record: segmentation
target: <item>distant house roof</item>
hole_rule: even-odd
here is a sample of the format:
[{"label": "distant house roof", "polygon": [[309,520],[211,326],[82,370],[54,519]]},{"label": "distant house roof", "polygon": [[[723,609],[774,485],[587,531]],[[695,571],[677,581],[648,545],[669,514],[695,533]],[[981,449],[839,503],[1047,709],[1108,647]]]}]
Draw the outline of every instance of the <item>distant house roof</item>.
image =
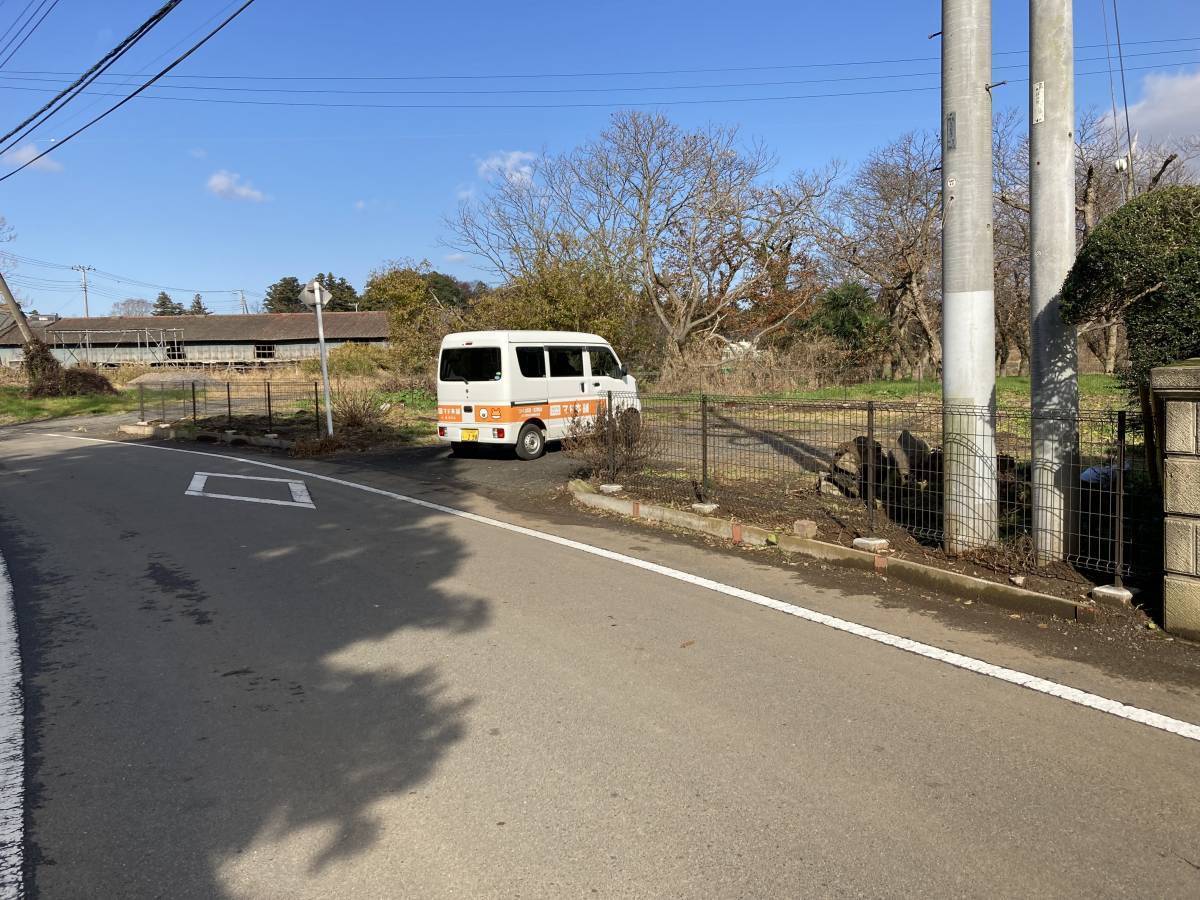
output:
[{"label": "distant house roof", "polygon": [[[232,315],[63,318],[42,327],[31,324],[36,334],[48,343],[53,343],[56,334],[69,341],[76,338],[63,333],[90,331],[92,345],[134,342],[134,335],[118,333],[149,330],[178,329],[180,340],[186,344],[213,343],[261,343],[316,340],[315,315],[307,313]],[[326,338],[332,340],[380,340],[388,338],[388,316],[387,312],[369,311],[365,312],[330,312],[323,315]],[[8,328],[0,332],[0,346],[14,346],[23,343],[15,323],[10,322]]]}]

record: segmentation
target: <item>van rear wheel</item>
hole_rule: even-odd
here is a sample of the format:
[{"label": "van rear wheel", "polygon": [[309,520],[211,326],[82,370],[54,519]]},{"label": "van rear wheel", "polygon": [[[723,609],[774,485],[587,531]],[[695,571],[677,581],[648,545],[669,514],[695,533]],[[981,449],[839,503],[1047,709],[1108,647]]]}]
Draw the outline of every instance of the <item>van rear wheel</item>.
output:
[{"label": "van rear wheel", "polygon": [[525,424],[519,432],[515,449],[516,455],[521,459],[527,461],[537,459],[545,453],[545,436],[541,428],[533,422]]}]

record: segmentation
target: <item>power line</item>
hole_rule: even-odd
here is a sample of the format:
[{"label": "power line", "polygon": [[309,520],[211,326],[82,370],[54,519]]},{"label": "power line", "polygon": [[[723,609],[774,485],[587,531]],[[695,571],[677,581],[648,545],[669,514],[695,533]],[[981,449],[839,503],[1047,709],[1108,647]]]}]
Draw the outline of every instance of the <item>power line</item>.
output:
[{"label": "power line", "polygon": [[[645,85],[610,87],[449,89],[356,89],[334,88],[292,88],[164,84],[158,87],[162,90],[175,90],[302,95],[325,94],[358,96],[395,95],[480,95],[610,93],[689,90],[717,90],[741,88],[789,86],[809,84],[850,82],[938,76],[940,71],[924,71],[827,77],[810,79],[671,85]],[[1137,56],[1200,52],[1200,46],[1180,49],[1128,55]],[[0,80],[10,80],[44,82],[54,80],[29,76],[11,75],[0,75]],[[1024,64],[993,66],[994,70],[1027,70]],[[1079,58],[1077,62],[1105,61],[1105,56]],[[97,86],[118,87],[121,83],[97,81]]]},{"label": "power line", "polygon": [[[611,77],[633,77],[658,75],[719,73],[881,65],[940,61],[940,55],[901,58],[728,67],[588,72],[539,73],[359,75],[292,75],[226,74],[183,74],[168,76],[169,80],[184,79],[294,81],[393,81],[460,80],[537,79]],[[1128,46],[1172,43],[1188,43],[1200,40],[1200,36],[1156,39],[1128,42]],[[23,70],[12,74],[39,75],[70,75],[73,73],[36,70]],[[1027,55],[1028,49],[995,51],[994,56]],[[1077,49],[1104,49],[1105,43],[1075,45]],[[134,74],[109,73],[116,77],[141,77]]]},{"label": "power line", "polygon": [[23,28],[22,20],[25,19],[26,14],[37,0],[28,0],[27,4],[0,36],[0,41],[8,40],[11,44],[10,36],[19,25]]},{"label": "power line", "polygon": [[1127,138],[1128,164],[1128,181],[1130,189],[1130,196],[1132,196],[1136,189],[1133,170],[1133,147],[1129,114],[1128,95],[1127,97],[1124,57],[1119,22],[1117,0],[1112,0],[1114,24],[1117,47],[1117,52],[1121,78],[1122,98]]},{"label": "power line", "polygon": [[[3,68],[37,30],[45,19],[53,10],[61,0],[54,0],[42,15],[28,32],[4,59],[0,63],[0,68]],[[0,53],[4,52],[0,49]]]},{"label": "power line", "polygon": [[[147,34],[181,2],[181,0],[170,0],[168,2],[71,84],[18,125],[0,138],[0,143],[4,143],[17,134],[22,133],[8,146],[11,148],[41,123],[60,110],[74,97],[68,97],[73,91],[78,95]],[[32,123],[32,128],[25,130]]]},{"label": "power line", "polygon": [[[464,109],[479,110],[654,107],[712,104],[791,101],[813,99],[905,94],[939,90],[936,85],[898,88],[768,96],[720,98],[716,97],[638,101],[615,101],[543,103],[439,104],[346,102],[340,103],[259,99],[238,99],[214,97],[186,97],[156,94],[144,94],[141,99],[194,103],[334,109],[425,109],[448,110]],[[1193,59],[1136,67],[1127,67],[1128,71],[1154,70],[1192,64]],[[0,84],[0,90],[44,91],[49,89]],[[1104,70],[1076,72],[1077,77],[1082,77],[1106,74]],[[120,93],[86,92],[95,96],[122,97]],[[1010,78],[1007,83],[1023,83],[1027,78]]]},{"label": "power line", "polygon": [[238,8],[203,38],[158,73],[145,82],[134,91],[102,113],[12,171],[0,177],[0,182],[5,181],[72,139],[120,108],[144,91],[165,75],[182,63],[228,25],[239,15],[252,4],[255,0],[246,0]]}]

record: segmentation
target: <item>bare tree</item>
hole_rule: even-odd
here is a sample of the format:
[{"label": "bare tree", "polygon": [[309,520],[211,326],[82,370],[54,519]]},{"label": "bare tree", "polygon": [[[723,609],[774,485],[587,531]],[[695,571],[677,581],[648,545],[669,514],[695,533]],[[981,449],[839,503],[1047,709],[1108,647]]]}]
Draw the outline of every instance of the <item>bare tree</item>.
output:
[{"label": "bare tree", "polygon": [[994,178],[994,199],[993,218],[995,241],[994,268],[994,296],[997,365],[1002,373],[1016,351],[1020,356],[1020,372],[1026,371],[1030,354],[1029,292],[1030,278],[1030,210],[1028,172],[1029,147],[1024,122],[1013,108],[995,116],[993,143]]},{"label": "bare tree", "polygon": [[[792,259],[811,245],[817,204],[829,186],[833,174],[798,176],[784,186],[763,184],[775,162],[760,145],[741,146],[735,129],[715,127],[686,131],[662,115],[625,111],[614,115],[608,128],[596,139],[567,154],[535,160],[529,171],[497,180],[481,201],[464,204],[450,224],[456,248],[483,257],[506,279],[528,274],[547,261],[585,260],[608,271],[651,308],[668,348],[678,353],[693,339],[722,334],[735,324],[754,323],[757,338],[791,319],[812,297],[807,291],[788,291]],[[745,315],[750,308],[762,314],[756,319]]]},{"label": "bare tree", "polygon": [[824,250],[853,274],[873,286],[891,328],[897,361],[912,367],[926,362],[940,369],[942,354],[940,331],[940,289],[935,274],[939,266],[941,226],[940,147],[937,135],[912,131],[869,155],[834,196],[825,219]]}]

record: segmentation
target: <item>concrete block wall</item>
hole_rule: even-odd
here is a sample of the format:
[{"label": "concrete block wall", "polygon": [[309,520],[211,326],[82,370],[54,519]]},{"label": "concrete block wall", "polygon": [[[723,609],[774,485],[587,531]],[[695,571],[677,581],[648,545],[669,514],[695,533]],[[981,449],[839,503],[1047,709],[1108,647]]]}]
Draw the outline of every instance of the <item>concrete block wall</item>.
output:
[{"label": "concrete block wall", "polygon": [[1157,404],[1164,410],[1165,429],[1163,434],[1164,556],[1164,626],[1168,631],[1200,641],[1200,359],[1193,359],[1171,366],[1153,369],[1151,381]]}]

